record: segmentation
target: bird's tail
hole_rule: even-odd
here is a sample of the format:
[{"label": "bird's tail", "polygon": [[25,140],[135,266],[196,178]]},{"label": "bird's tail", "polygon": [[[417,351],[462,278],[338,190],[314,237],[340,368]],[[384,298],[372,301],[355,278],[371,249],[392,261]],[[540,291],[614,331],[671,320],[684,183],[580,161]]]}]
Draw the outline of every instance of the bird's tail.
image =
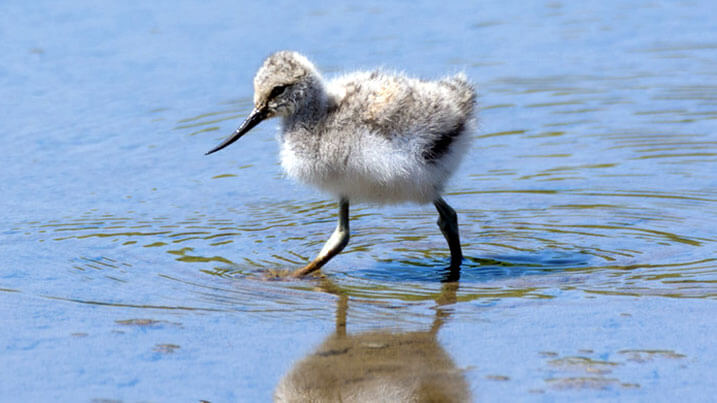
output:
[{"label": "bird's tail", "polygon": [[459,105],[471,115],[475,109],[477,98],[477,93],[474,85],[463,72],[461,72],[452,76],[444,78],[439,82],[449,87],[456,93]]}]

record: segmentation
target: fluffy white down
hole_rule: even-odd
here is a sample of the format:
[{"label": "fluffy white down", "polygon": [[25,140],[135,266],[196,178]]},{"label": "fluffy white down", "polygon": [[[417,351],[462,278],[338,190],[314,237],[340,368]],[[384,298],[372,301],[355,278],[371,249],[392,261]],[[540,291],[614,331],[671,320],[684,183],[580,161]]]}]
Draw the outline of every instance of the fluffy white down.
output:
[{"label": "fluffy white down", "polygon": [[408,202],[423,204],[429,203],[437,199],[443,191],[444,184],[457,167],[469,148],[473,122],[470,122],[464,133],[454,140],[448,153],[432,163],[425,162],[421,157],[421,151],[426,145],[419,143],[424,136],[403,136],[390,140],[377,134],[365,133],[360,138],[360,142],[353,147],[348,158],[340,163],[330,163],[304,157],[295,151],[290,140],[280,141],[280,151],[281,165],[289,177],[314,186],[337,197],[347,197],[350,201],[383,204],[394,204]]}]

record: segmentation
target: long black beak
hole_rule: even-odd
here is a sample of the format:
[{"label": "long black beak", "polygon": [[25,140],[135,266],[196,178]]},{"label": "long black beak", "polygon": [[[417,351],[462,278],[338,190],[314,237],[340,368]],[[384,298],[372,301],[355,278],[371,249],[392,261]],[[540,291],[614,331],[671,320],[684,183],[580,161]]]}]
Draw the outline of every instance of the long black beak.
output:
[{"label": "long black beak", "polygon": [[216,147],[204,154],[208,155],[220,150],[228,146],[237,140],[267,117],[267,108],[265,107],[260,109],[254,108],[254,109],[249,116],[234,133]]}]

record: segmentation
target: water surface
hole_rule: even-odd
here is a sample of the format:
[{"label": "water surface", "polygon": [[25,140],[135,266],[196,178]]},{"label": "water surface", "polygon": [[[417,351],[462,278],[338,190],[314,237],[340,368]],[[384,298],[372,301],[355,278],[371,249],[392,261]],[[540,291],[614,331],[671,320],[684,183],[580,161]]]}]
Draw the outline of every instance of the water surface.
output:
[{"label": "water surface", "polygon": [[[426,398],[464,400],[700,400],[715,393],[715,298],[717,294],[717,31],[710,2],[488,2],[451,5],[317,2],[263,6],[219,1],[208,3],[99,4],[77,1],[3,4],[0,19],[0,137],[3,153],[0,249],[1,393],[19,400],[266,401],[275,396],[359,396],[370,400],[379,389],[398,399],[410,393]],[[458,211],[466,259],[459,284],[440,283],[449,255],[432,206],[352,206],[352,239],[346,250],[325,267],[325,279],[273,281],[271,274],[297,268],[314,256],[333,229],[337,208],[332,198],[285,179],[277,162],[276,121],[265,122],[224,152],[203,156],[251,111],[251,78],[265,56],[285,47],[306,53],[328,75],[380,65],[430,79],[463,70],[479,87],[480,125],[467,158],[449,186],[446,198]]]}]

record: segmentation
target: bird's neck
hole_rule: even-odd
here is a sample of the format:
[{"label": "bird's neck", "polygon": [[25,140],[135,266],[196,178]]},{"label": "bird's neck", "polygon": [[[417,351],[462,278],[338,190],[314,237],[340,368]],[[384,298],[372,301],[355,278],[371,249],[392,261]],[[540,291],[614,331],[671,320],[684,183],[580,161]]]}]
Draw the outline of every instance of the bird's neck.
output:
[{"label": "bird's neck", "polygon": [[306,93],[304,100],[297,107],[293,113],[285,117],[283,122],[285,127],[290,128],[298,124],[305,127],[310,127],[316,125],[324,119],[330,108],[331,102],[329,96],[322,85],[318,85],[311,88],[310,92]]}]

